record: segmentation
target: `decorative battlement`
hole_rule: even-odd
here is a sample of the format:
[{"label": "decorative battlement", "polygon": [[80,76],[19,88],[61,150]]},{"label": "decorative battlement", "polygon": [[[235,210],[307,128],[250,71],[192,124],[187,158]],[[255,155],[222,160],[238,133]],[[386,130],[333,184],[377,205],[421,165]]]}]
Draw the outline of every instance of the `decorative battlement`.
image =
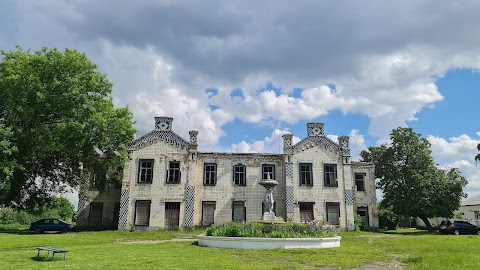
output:
[{"label": "decorative battlement", "polygon": [[292,141],[293,135],[288,133],[282,136],[284,145],[283,143],[284,148],[291,147],[292,145]]},{"label": "decorative battlement", "polygon": [[321,123],[316,122],[312,123],[307,123],[307,133],[309,137],[312,136],[324,136],[324,123]]},{"label": "decorative battlement", "polygon": [[197,141],[198,131],[194,130],[190,130],[192,131],[189,131],[190,139],[190,144],[197,144]]},{"label": "decorative battlement", "polygon": [[172,126],[173,118],[169,117],[155,117],[155,130],[158,131],[168,131],[172,130]]},{"label": "decorative battlement", "polygon": [[343,156],[350,156],[349,136],[340,136],[338,139],[339,145]]}]

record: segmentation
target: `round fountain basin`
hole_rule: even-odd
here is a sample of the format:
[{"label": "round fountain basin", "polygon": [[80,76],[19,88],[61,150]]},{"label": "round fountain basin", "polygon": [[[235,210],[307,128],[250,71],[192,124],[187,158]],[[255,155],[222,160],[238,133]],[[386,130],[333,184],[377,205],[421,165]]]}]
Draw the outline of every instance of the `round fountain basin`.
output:
[{"label": "round fountain basin", "polygon": [[266,187],[273,187],[279,184],[278,183],[276,180],[260,180],[258,184],[263,186]]},{"label": "round fountain basin", "polygon": [[340,247],[340,243],[341,237],[339,236],[327,238],[267,238],[245,237],[232,237],[210,236],[199,235],[198,238],[198,246],[221,248],[238,249],[274,249],[281,248],[285,249],[302,248],[327,248]]}]

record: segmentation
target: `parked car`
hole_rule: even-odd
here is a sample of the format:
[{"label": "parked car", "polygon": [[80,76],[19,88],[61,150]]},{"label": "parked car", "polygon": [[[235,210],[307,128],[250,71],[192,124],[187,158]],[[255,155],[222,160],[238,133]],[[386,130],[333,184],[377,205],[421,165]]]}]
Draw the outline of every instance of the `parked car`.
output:
[{"label": "parked car", "polygon": [[62,232],[75,231],[76,228],[75,225],[70,224],[60,219],[56,219],[51,218],[47,219],[41,219],[35,222],[31,223],[29,230],[35,233],[42,233],[48,231],[58,231]]},{"label": "parked car", "polygon": [[442,221],[439,227],[439,232],[443,234],[453,234],[457,235],[462,234],[479,234],[480,236],[480,227],[474,225],[470,223],[465,221],[455,220],[444,220],[446,221]]}]

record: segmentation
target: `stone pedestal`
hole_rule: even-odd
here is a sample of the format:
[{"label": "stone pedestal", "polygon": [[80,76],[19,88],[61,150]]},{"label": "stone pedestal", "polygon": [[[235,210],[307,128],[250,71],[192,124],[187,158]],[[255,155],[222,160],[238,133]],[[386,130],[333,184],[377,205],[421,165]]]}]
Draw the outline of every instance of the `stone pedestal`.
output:
[{"label": "stone pedestal", "polygon": [[264,212],[263,215],[263,219],[261,220],[266,221],[276,221],[276,217],[274,212]]}]

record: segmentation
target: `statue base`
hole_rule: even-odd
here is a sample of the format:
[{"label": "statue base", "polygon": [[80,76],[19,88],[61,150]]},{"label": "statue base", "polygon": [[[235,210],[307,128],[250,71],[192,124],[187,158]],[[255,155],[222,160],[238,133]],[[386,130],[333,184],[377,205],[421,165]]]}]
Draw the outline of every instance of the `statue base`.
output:
[{"label": "statue base", "polygon": [[266,221],[276,221],[276,218],[275,213],[271,212],[264,212],[263,215],[263,220]]}]

